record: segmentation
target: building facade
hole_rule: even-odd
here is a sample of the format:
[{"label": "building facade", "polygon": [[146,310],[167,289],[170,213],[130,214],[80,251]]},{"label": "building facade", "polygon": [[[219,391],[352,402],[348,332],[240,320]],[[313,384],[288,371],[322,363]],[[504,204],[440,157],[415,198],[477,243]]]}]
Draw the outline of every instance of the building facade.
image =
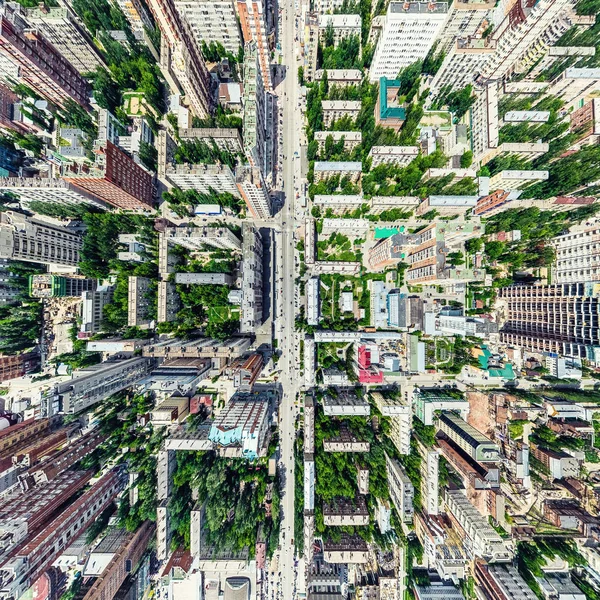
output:
[{"label": "building facade", "polygon": [[556,284],[590,282],[600,281],[600,227],[596,225],[591,227],[578,228],[566,234],[554,238],[553,245],[556,251],[556,261],[552,271],[552,279]]}]

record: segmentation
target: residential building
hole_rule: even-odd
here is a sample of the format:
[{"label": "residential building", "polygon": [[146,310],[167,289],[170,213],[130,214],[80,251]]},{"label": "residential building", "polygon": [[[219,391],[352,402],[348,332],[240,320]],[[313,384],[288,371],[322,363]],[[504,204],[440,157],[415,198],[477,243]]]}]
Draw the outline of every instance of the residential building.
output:
[{"label": "residential building", "polygon": [[2,565],[1,572],[2,587],[0,589],[0,598],[19,598],[49,567],[78,533],[86,529],[114,499],[123,488],[126,480],[121,471],[113,470],[105,474],[46,527],[37,534],[30,537],[14,552],[12,557]]},{"label": "residential building", "polygon": [[43,416],[52,416],[60,412],[67,414],[76,414],[100,401],[108,396],[128,387],[134,385],[152,370],[154,361],[148,358],[135,357],[123,360],[110,360],[75,371],[72,379],[56,383],[43,393],[41,411]]},{"label": "residential building", "polygon": [[314,166],[314,181],[317,183],[322,180],[339,174],[342,178],[349,177],[351,182],[355,183],[360,180],[362,173],[362,162],[347,162],[315,161]]},{"label": "residential building", "polygon": [[213,422],[209,434],[209,440],[218,446],[228,447],[233,445],[241,448],[242,456],[251,460],[260,456],[264,456],[267,450],[269,428],[270,398],[264,393],[243,394],[237,391]]},{"label": "residential building", "polygon": [[362,143],[362,133],[359,131],[319,131],[314,133],[314,140],[318,142],[320,152],[322,152],[326,145],[327,138],[331,137],[332,141],[337,145],[342,139],[344,143],[344,150],[350,152]]},{"label": "residential building", "polygon": [[440,216],[463,215],[477,204],[479,196],[450,196],[432,195],[427,198],[420,204],[415,212],[419,216],[424,215],[432,210],[436,210]]},{"label": "residential building", "polygon": [[228,376],[233,378],[234,387],[242,392],[250,392],[255,382],[262,371],[264,364],[264,359],[262,354],[256,352],[247,357],[242,357],[235,359],[232,363],[226,370]]},{"label": "residential building", "polygon": [[369,556],[368,546],[362,537],[355,535],[350,535],[342,532],[340,540],[335,542],[329,539],[324,541],[323,548],[323,557],[325,562],[335,564],[339,563],[356,564],[363,564],[368,562]]},{"label": "residential building", "polygon": [[306,284],[306,316],[308,325],[315,326],[319,324],[320,310],[319,294],[320,282],[319,277],[310,277]]},{"label": "residential building", "polygon": [[40,298],[63,297],[81,297],[84,292],[95,291],[97,287],[98,280],[46,274],[29,275],[29,293],[31,297]]},{"label": "residential building", "polygon": [[144,28],[152,29],[154,26],[152,19],[147,10],[140,0],[116,0],[117,4],[125,16],[131,27],[132,31],[136,36],[140,36],[144,34]]},{"label": "residential building", "polygon": [[368,156],[372,161],[371,166],[373,168],[382,164],[394,164],[400,166],[405,166],[414,160],[419,154],[419,146],[373,146],[370,151]]},{"label": "residential building", "polygon": [[319,206],[326,210],[331,209],[335,215],[347,213],[346,212],[355,210],[361,207],[366,202],[362,195],[358,195],[333,194],[331,195],[315,195],[313,199],[313,204]]},{"label": "residential building", "polygon": [[498,84],[494,82],[475,90],[475,101],[472,106],[470,112],[472,150],[474,163],[477,164],[492,150],[496,149],[499,144],[498,94]]},{"label": "residential building", "polygon": [[226,50],[236,56],[242,43],[239,25],[233,0],[175,0],[175,6],[181,15],[190,25],[196,44],[200,49],[203,41],[208,45],[212,42],[220,43]]},{"label": "residential building", "polygon": [[68,266],[78,266],[80,259],[80,252],[83,244],[82,237],[79,233],[66,227],[62,227],[47,223],[34,217],[27,217],[21,214],[10,211],[0,213],[0,258],[4,258],[46,264],[54,264]]},{"label": "residential building", "polygon": [[379,92],[375,109],[375,124],[391,128],[398,132],[403,125],[406,117],[406,107],[398,103],[398,92],[400,85],[400,80],[387,78],[383,76],[379,78]]},{"label": "residential building", "polygon": [[580,472],[580,461],[576,458],[563,451],[557,451],[547,448],[540,447],[533,445],[531,447],[531,456],[540,461],[547,470],[548,474],[542,472],[541,476],[546,477],[550,479],[579,478]]},{"label": "residential building", "polygon": [[513,557],[513,551],[509,543],[502,539],[498,533],[493,529],[486,518],[482,516],[469,501],[461,490],[445,490],[445,502],[448,510],[455,521],[464,531],[467,537],[466,544],[475,557],[484,558],[490,562],[510,562]]},{"label": "residential building", "polygon": [[49,42],[53,45],[55,49],[75,67],[79,73],[87,73],[94,72],[98,67],[107,68],[100,52],[96,47],[91,37],[71,11],[65,7],[49,7],[45,5],[37,8],[30,8],[23,11],[27,22],[40,33]]},{"label": "residential building", "polygon": [[422,477],[421,491],[424,511],[429,515],[438,515],[440,508],[439,469],[440,453],[439,449],[424,446],[420,441],[417,441],[417,446],[418,452],[422,458],[420,467],[421,479]]},{"label": "residential building", "polygon": [[114,286],[101,286],[93,291],[84,291],[81,296],[82,297],[81,318],[80,332],[84,334],[93,334],[98,332],[102,329],[103,314],[104,306],[112,301],[114,289]]},{"label": "residential building", "polygon": [[433,425],[436,412],[441,411],[450,411],[459,413],[464,420],[469,412],[469,402],[456,390],[451,393],[443,390],[419,388],[414,388],[412,400],[413,404],[414,413],[424,425],[429,426]]},{"label": "residential building", "polygon": [[242,249],[242,243],[238,237],[227,227],[189,227],[181,226],[179,227],[166,228],[164,232],[164,237],[167,242],[171,244],[180,245],[191,250],[200,250],[205,244],[216,248],[240,252]]},{"label": "residential building", "polygon": [[246,337],[237,337],[221,341],[210,338],[203,338],[188,340],[164,340],[144,347],[142,351],[143,356],[166,359],[183,358],[222,358],[231,359],[236,358],[242,355],[248,350],[251,340]]},{"label": "residential building", "polygon": [[580,282],[569,284],[511,286],[500,289],[499,296],[506,305],[507,319],[500,332],[500,341],[505,344],[518,346],[531,351],[556,353],[562,356],[569,356],[585,358],[595,363],[600,363],[600,329],[598,325],[599,300],[596,288],[598,284]]},{"label": "residential building", "polygon": [[321,69],[316,71],[314,79],[320,82],[325,72],[327,73],[327,80],[330,86],[346,87],[349,86],[358,86],[361,82],[363,78],[362,70],[358,69],[327,69],[325,70]]},{"label": "residential building", "polygon": [[[271,33],[267,23],[268,17],[267,13],[269,5],[261,0],[238,0],[237,5],[237,9],[240,20],[244,44],[255,43],[250,46],[258,60],[260,73],[262,77],[262,86],[265,91],[270,91],[272,88],[270,65],[270,48],[268,43],[268,39]],[[248,45],[244,51],[248,52]],[[246,76],[243,81],[246,83]]]},{"label": "residential building", "polygon": [[19,354],[11,355],[4,355],[0,356],[0,382],[20,377],[30,372],[34,372],[40,367],[41,357],[37,351],[32,351]]},{"label": "residential building", "polygon": [[513,170],[504,170],[491,177],[489,182],[490,190],[506,190],[510,191],[519,189],[523,189],[537,182],[547,180],[549,176],[549,171],[533,170],[525,170],[521,171]]},{"label": "residential building", "polygon": [[550,117],[550,111],[530,110],[513,110],[505,112],[503,119],[504,123],[547,123]]},{"label": "residential building", "polygon": [[201,140],[210,145],[214,143],[220,150],[227,151],[233,154],[240,154],[243,150],[243,142],[238,128],[179,128],[179,137],[183,140]]},{"label": "residential building", "polygon": [[570,132],[578,135],[578,144],[592,144],[597,143],[600,138],[600,99],[595,98],[590,100],[578,109],[571,113],[570,118]]},{"label": "residential building", "polygon": [[444,411],[440,416],[438,422],[438,428],[443,433],[475,461],[484,463],[487,462],[497,462],[500,458],[500,451],[498,445],[493,442],[472,426],[454,413]]},{"label": "residential building", "polygon": [[378,41],[370,71],[371,82],[376,82],[382,77],[392,78],[396,77],[401,69],[425,58],[442,29],[448,15],[448,2],[422,2],[418,1],[404,2],[391,1],[388,7],[382,32]]},{"label": "residential building", "polygon": [[44,99],[63,107],[68,99],[73,100],[87,110],[91,107],[89,100],[91,88],[88,82],[69,61],[41,32],[32,29],[23,16],[23,10],[19,5],[6,3],[0,10],[0,54],[13,68],[0,68],[0,79],[10,78],[15,66],[17,70],[17,78]]},{"label": "residential building", "polygon": [[243,119],[244,143],[244,151],[251,164],[258,167],[266,181],[272,181],[275,159],[275,141],[274,128],[277,122],[275,106],[275,97],[264,84],[260,69],[260,56],[257,43],[253,41],[246,43],[244,53],[243,75],[244,85],[244,115]]},{"label": "residential building", "polygon": [[465,337],[469,337],[488,338],[491,333],[497,333],[498,329],[497,323],[493,322],[488,318],[474,317],[469,317],[454,315],[440,314],[436,317],[435,324],[436,329],[434,335],[439,332],[446,336],[454,336],[459,335]]},{"label": "residential building", "polygon": [[268,192],[268,188],[260,169],[257,167],[249,165],[239,165],[236,170],[236,185],[251,215],[255,219],[266,219],[270,217],[272,212],[272,207],[271,198]]},{"label": "residential building", "polygon": [[138,276],[129,276],[128,281],[128,326],[145,328],[151,323],[150,314],[151,303],[148,297],[151,287],[151,279]]},{"label": "residential building", "polygon": [[496,26],[491,36],[493,40],[497,40],[497,50],[490,58],[481,75],[482,80],[487,81],[501,80],[508,77],[520,69],[522,63],[532,62],[543,53],[543,48],[554,44],[562,34],[570,28],[570,23],[565,17],[571,8],[571,3],[560,0],[543,0],[532,6],[524,0],[518,0],[510,10],[505,11],[504,18],[500,24]]},{"label": "residential building", "polygon": [[305,261],[307,265],[314,265],[315,261],[315,223],[313,217],[306,217],[305,222]]},{"label": "residential building", "polygon": [[303,60],[304,76],[306,81],[310,82],[315,79],[315,73],[317,62],[318,43],[319,31],[319,22],[318,24],[319,14],[316,12],[307,12],[304,17],[304,32],[300,39],[301,46],[303,49],[304,62]]},{"label": "residential building", "polygon": [[340,497],[334,498],[331,501],[323,503],[323,514],[324,524],[328,526],[363,526],[369,524],[369,512],[363,495],[358,495],[353,499]]},{"label": "residential building", "polygon": [[234,283],[234,279],[232,275],[225,273],[203,273],[179,272],[175,274],[175,282],[180,284],[197,285],[225,285],[230,286]]},{"label": "residential building", "polygon": [[162,34],[161,41],[161,66],[173,91],[178,92],[180,88],[193,111],[199,117],[204,117],[213,112],[216,101],[216,90],[214,82],[207,68],[199,47],[195,43],[192,30],[188,22],[182,18],[177,10],[175,0],[149,0],[148,5]]},{"label": "residential building", "polygon": [[[436,97],[440,90],[449,88],[459,90],[474,82],[491,56],[496,50],[495,40],[466,37],[462,34],[454,40],[443,60],[442,64],[433,78],[430,88],[432,98]],[[453,4],[451,10],[455,7],[459,8],[465,6],[479,6],[473,3],[459,2]],[[446,24],[444,31],[448,30]]]},{"label": "residential building", "polygon": [[314,264],[314,268],[313,273],[317,275],[320,274],[339,274],[356,275],[360,272],[361,266],[361,262],[335,261],[316,261]]},{"label": "residential building", "polygon": [[336,121],[344,117],[348,117],[353,120],[355,120],[361,109],[362,101],[338,100],[323,100],[322,102],[323,122],[325,127],[329,128]]},{"label": "residential building", "polygon": [[235,196],[239,196],[234,174],[230,167],[224,164],[199,164],[195,165],[185,164],[179,164],[177,165],[169,165],[166,169],[166,177],[171,184],[178,187],[183,190],[187,190],[192,189],[204,194],[210,194],[212,189],[219,193],[227,192],[231,193]]},{"label": "residential building", "polygon": [[600,82],[600,69],[596,68],[581,68],[569,67],[562,74],[552,81],[547,91],[548,95],[556,96],[564,101],[568,105],[573,105],[580,100],[584,99],[586,95],[598,89]]},{"label": "residential building", "polygon": [[600,225],[573,228],[569,233],[555,237],[552,242],[556,252],[556,262],[552,269],[552,281],[558,284],[600,281]]},{"label": "residential building", "polygon": [[263,261],[264,247],[261,233],[251,222],[243,221],[242,228],[243,245],[242,250],[243,261],[242,272],[242,298],[240,328],[240,333],[248,333],[253,332],[262,324],[263,316]]},{"label": "residential building", "polygon": [[485,600],[535,600],[537,597],[519,573],[516,567],[510,565],[488,564],[484,560],[476,559],[474,573],[477,586]]},{"label": "residential building", "polygon": [[410,442],[412,427],[412,422],[413,412],[410,406],[402,403],[396,400],[387,399],[379,392],[371,392],[371,397],[382,414],[389,418],[390,426],[389,437],[401,454],[406,455],[410,454]]},{"label": "residential building", "polygon": [[325,452],[345,452],[358,453],[369,452],[370,448],[370,444],[368,441],[364,441],[358,438],[352,433],[348,427],[342,424],[340,427],[339,434],[332,437],[328,438],[323,441],[323,447]]},{"label": "residential building", "polygon": [[[493,2],[462,1],[458,2],[454,2],[449,6],[447,19],[441,32],[438,38],[437,52],[443,51],[448,55],[457,39],[471,38],[475,40],[480,39],[483,33],[492,21],[492,12],[495,7]],[[464,86],[456,86],[459,88]]]},{"label": "residential building", "polygon": [[544,573],[543,577],[536,578],[544,596],[547,600],[551,600],[555,598],[559,600],[586,600],[586,594],[572,581],[570,573],[548,572],[550,573]]},{"label": "residential building", "polygon": [[462,593],[453,583],[446,581],[436,581],[427,586],[413,584],[412,590],[413,589],[416,600],[464,600],[464,597]]},{"label": "residential building", "polygon": [[523,160],[532,161],[549,151],[549,144],[545,142],[537,142],[515,143],[504,142],[493,148],[489,148],[487,152],[481,156],[478,162],[483,166],[498,156],[510,154],[525,159]]},{"label": "residential building", "polygon": [[368,416],[370,413],[370,407],[368,402],[363,396],[359,396],[354,390],[338,390],[338,396],[326,395],[323,400],[323,410],[325,415],[330,416],[345,416],[349,415],[360,416]]},{"label": "residential building", "polygon": [[15,303],[23,293],[20,276],[11,270],[11,262],[5,258],[0,258],[0,305]]},{"label": "residential building", "polygon": [[397,511],[401,521],[405,523],[412,523],[414,514],[413,502],[414,498],[414,487],[405,471],[397,460],[391,459],[386,453],[386,468],[390,497]]},{"label": "residential building", "polygon": [[407,213],[412,213],[420,203],[421,199],[419,197],[401,196],[372,196],[371,201],[370,214],[379,214],[382,212],[392,209],[399,209]]},{"label": "residential building", "polygon": [[331,28],[333,35],[333,46],[336,48],[341,40],[353,36],[357,36],[360,40],[361,32],[361,17],[357,14],[319,14],[318,18],[319,26],[319,40],[324,46],[327,32]]},{"label": "residential building", "polygon": [[314,7],[315,11],[321,14],[332,13],[343,6],[343,0],[315,0]]}]

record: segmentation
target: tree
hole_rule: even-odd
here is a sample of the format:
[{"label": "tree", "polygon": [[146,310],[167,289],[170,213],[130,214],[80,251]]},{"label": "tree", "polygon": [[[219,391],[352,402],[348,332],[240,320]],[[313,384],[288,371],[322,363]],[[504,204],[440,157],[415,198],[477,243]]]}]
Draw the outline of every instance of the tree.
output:
[{"label": "tree", "polygon": [[139,158],[142,163],[148,170],[156,172],[157,170],[158,156],[158,152],[156,148],[152,145],[142,140],[140,143],[139,154]]},{"label": "tree", "polygon": [[473,161],[473,152],[470,150],[466,150],[462,155],[460,159],[460,167],[465,169],[470,167]]},{"label": "tree", "polygon": [[455,266],[459,266],[465,263],[465,261],[462,252],[458,251],[456,251],[448,254],[447,259],[447,261],[450,265]]},{"label": "tree", "polygon": [[505,245],[503,242],[495,241],[490,241],[485,244],[485,252],[490,260],[497,260],[503,253],[505,249]]},{"label": "tree", "polygon": [[298,81],[301,86],[305,85],[304,84],[304,68],[303,66],[299,66],[298,69]]},{"label": "tree", "polygon": [[465,248],[467,252],[473,254],[481,251],[483,247],[483,240],[478,237],[476,238],[471,238],[465,242]]}]

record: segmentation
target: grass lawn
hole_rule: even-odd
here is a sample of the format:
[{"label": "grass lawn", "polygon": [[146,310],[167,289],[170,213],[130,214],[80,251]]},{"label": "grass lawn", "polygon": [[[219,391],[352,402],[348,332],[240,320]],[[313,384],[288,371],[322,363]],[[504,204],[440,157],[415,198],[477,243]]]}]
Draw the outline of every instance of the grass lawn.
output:
[{"label": "grass lawn", "polygon": [[240,315],[240,309],[237,307],[233,307],[224,306],[220,307],[210,307],[208,315],[209,321],[220,323],[225,322],[232,319],[239,319]]}]

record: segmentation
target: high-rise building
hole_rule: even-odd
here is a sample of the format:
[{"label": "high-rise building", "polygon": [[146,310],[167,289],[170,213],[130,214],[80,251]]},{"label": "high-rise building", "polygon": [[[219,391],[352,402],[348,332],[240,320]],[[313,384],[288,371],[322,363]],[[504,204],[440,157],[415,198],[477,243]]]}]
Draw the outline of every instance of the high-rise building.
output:
[{"label": "high-rise building", "polygon": [[408,476],[398,461],[391,458],[386,453],[386,471],[387,473],[390,497],[395,507],[402,522],[408,523],[412,523],[414,512],[413,502],[414,492],[414,488]]},{"label": "high-rise building", "polygon": [[0,381],[5,381],[23,376],[27,373],[35,371],[40,365],[40,356],[38,352],[27,352],[22,354],[12,355],[6,355],[0,356]]},{"label": "high-rise building", "polygon": [[553,245],[556,251],[556,262],[552,269],[552,281],[558,284],[569,283],[580,283],[600,281],[600,226],[596,225],[575,229],[566,234],[558,236],[553,240]]},{"label": "high-rise building", "polygon": [[75,371],[72,379],[57,383],[43,394],[41,410],[44,416],[52,416],[60,412],[67,414],[75,414],[97,403],[110,395],[135,384],[150,373],[154,365],[154,361],[149,358],[136,357],[123,360],[110,360]]},{"label": "high-rise building", "polygon": [[96,333],[101,330],[103,317],[104,306],[112,301],[114,286],[102,286],[93,291],[83,291],[82,295],[81,321],[80,332],[86,334],[91,334]]},{"label": "high-rise building", "polygon": [[131,27],[133,33],[139,35],[144,33],[144,28],[153,29],[154,25],[153,21],[144,4],[139,0],[116,0],[116,2],[128,21]]},{"label": "high-rise building", "polygon": [[263,255],[264,251],[261,233],[251,222],[244,221],[242,227],[243,242],[242,251],[243,262],[242,275],[242,297],[240,327],[240,332],[245,333],[253,332],[262,324],[263,312]]},{"label": "high-rise building", "polygon": [[104,475],[74,502],[63,511],[36,535],[28,536],[23,543],[19,545],[10,558],[0,568],[0,599],[7,600],[18,598],[45,572],[73,538],[91,524],[97,517],[114,499],[124,486],[126,478],[121,471],[113,470]]},{"label": "high-rise building", "polygon": [[225,50],[237,56],[239,49],[242,45],[242,39],[233,0],[176,0],[175,5],[182,17],[188,21],[199,48],[203,40],[208,44],[215,42],[222,44]]},{"label": "high-rise building", "polygon": [[98,281],[95,279],[89,279],[46,274],[35,274],[29,276],[29,288],[30,296],[37,298],[68,297],[80,297],[83,293],[96,291]]},{"label": "high-rise building", "polygon": [[[243,37],[244,43],[255,42],[255,51],[259,64],[259,69],[262,76],[263,88],[270,91],[272,87],[270,65],[270,49],[268,43],[269,32],[268,28],[267,3],[262,0],[238,0],[237,6]],[[244,82],[246,86],[246,79],[244,76]]]},{"label": "high-rise building", "polygon": [[378,41],[370,71],[370,82],[378,82],[381,77],[395,79],[402,68],[425,58],[445,23],[448,12],[448,2],[425,2],[414,0],[407,2],[390,2],[381,34]]},{"label": "high-rise building", "polygon": [[506,303],[507,319],[500,332],[500,341],[506,344],[517,346],[535,352],[552,352],[564,356],[585,358],[600,365],[600,300],[597,283],[589,282],[579,282],[548,285],[515,285],[500,289],[499,298]]},{"label": "high-rise building", "polygon": [[233,172],[228,165],[220,164],[199,164],[193,165],[187,164],[167,165],[165,173],[169,182],[183,190],[187,190],[191,189],[204,194],[212,194],[212,189],[218,193],[230,193],[235,196],[239,196],[235,177]]},{"label": "high-rise building", "polygon": [[274,165],[274,151],[275,145],[273,132],[274,118],[273,120],[274,97],[265,86],[260,71],[260,56],[257,43],[253,41],[246,44],[245,49],[243,69],[244,91],[244,114],[243,125],[244,151],[250,163],[258,167],[266,180],[271,181]]},{"label": "high-rise building", "polygon": [[69,266],[77,266],[80,260],[80,252],[83,244],[81,235],[67,228],[48,224],[36,218],[26,216],[10,211],[0,212],[0,258],[5,258],[45,264],[55,264]]},{"label": "high-rise building", "polygon": [[36,29],[81,73],[87,73],[95,71],[97,67],[105,67],[104,60],[89,34],[80,24],[74,15],[68,8],[62,7],[51,8],[44,4],[36,8],[27,9],[23,10],[27,22]]},{"label": "high-rise building", "polygon": [[213,112],[216,99],[216,90],[214,82],[207,68],[199,47],[196,45],[190,25],[180,15],[175,5],[175,0],[150,0],[148,4],[162,33],[161,56],[161,63],[166,62],[165,66],[174,76],[176,81],[184,92],[186,101],[198,117],[204,117]]},{"label": "high-rise building", "polygon": [[501,459],[498,445],[490,440],[479,431],[457,415],[451,412],[442,412],[439,418],[438,425],[439,430],[443,433],[475,461],[480,462],[495,462]]},{"label": "high-rise building", "polygon": [[272,210],[271,199],[265,181],[259,168],[251,165],[239,165],[236,171],[236,183],[240,193],[251,215],[255,219],[266,219],[270,217]]},{"label": "high-rise building", "polygon": [[20,6],[5,3],[0,11],[0,54],[12,65],[13,69],[0,68],[0,80],[10,76],[16,66],[20,80],[30,87],[42,97],[61,106],[70,98],[86,109],[90,108],[89,98],[91,90],[89,83],[83,78],[75,67],[37,30],[32,30],[20,13]]},{"label": "high-rise building", "polygon": [[438,44],[436,51],[448,53],[453,46],[458,38],[481,38],[481,35],[492,22],[492,12],[495,7],[495,2],[477,2],[476,1],[462,1],[454,2],[449,6],[447,19],[441,32],[437,40]]}]

